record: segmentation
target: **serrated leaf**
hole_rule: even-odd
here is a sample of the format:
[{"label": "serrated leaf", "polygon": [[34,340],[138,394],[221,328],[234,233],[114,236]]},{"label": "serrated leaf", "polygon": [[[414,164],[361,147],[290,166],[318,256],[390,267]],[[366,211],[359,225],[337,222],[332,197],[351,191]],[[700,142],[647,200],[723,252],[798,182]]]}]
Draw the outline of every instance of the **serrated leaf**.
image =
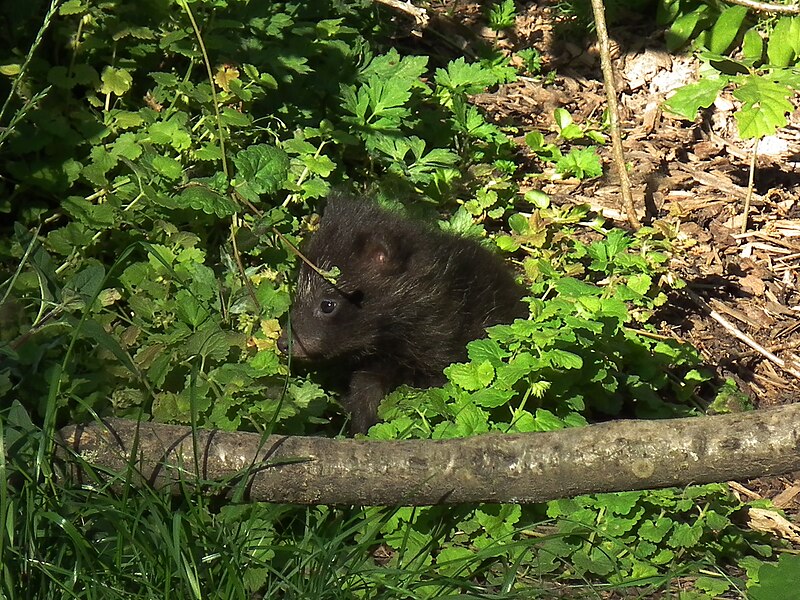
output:
[{"label": "serrated leaf", "polygon": [[485,361],[481,363],[454,364],[445,369],[445,373],[452,382],[466,390],[473,391],[487,387],[494,378],[495,373],[494,369],[489,361]]},{"label": "serrated leaf", "polygon": [[553,349],[543,353],[543,358],[547,359],[553,368],[576,369],[580,369],[583,365],[583,360],[579,355],[566,351],[557,349]]},{"label": "serrated leaf", "polygon": [[471,361],[477,363],[481,363],[485,361],[489,361],[495,367],[503,363],[503,359],[509,356],[509,353],[500,346],[496,341],[489,339],[481,339],[472,341],[468,345],[468,355]]},{"label": "serrated leaf", "polygon": [[150,125],[147,131],[151,142],[155,144],[168,145],[180,152],[189,148],[192,141],[190,136],[183,126],[182,126],[178,117],[173,117],[168,120],[156,122]]},{"label": "serrated leaf", "polygon": [[221,218],[227,217],[237,213],[238,207],[235,202],[229,198],[221,195],[203,185],[188,185],[177,198],[180,204],[185,207],[189,207],[195,210],[199,210],[209,215],[214,214]]},{"label": "serrated leaf", "polygon": [[728,82],[728,78],[721,77],[717,79],[702,78],[699,82],[682,87],[663,104],[666,109],[676,115],[688,120],[694,120],[700,107],[708,109]]},{"label": "serrated leaf", "polygon": [[627,286],[635,292],[643,296],[648,293],[652,284],[652,279],[648,274],[631,275],[627,281]]},{"label": "serrated leaf", "polygon": [[236,189],[244,197],[253,202],[259,201],[260,194],[275,193],[285,184],[289,169],[290,162],[288,156],[282,149],[266,144],[260,144],[246,148],[239,152],[233,160],[236,167]]},{"label": "serrated leaf", "polygon": [[773,82],[759,76],[749,76],[743,79],[743,83],[733,91],[733,95],[743,102],[742,108],[735,115],[741,137],[746,139],[751,138],[760,138],[774,134],[777,128],[786,126],[787,120],[786,115],[792,111],[794,106],[788,100],[795,92],[787,86]]},{"label": "serrated leaf", "polygon": [[486,408],[495,408],[507,404],[514,395],[514,392],[510,390],[502,390],[494,388],[487,388],[485,389],[481,389],[473,393],[469,398],[477,405]]},{"label": "serrated leaf", "polygon": [[180,178],[183,171],[183,168],[181,163],[173,158],[161,155],[155,155],[152,160],[152,165],[155,170],[170,180],[175,180]]},{"label": "serrated leaf", "polygon": [[68,0],[59,6],[59,14],[67,16],[69,15],[82,14],[86,12],[87,8],[81,0]]},{"label": "serrated leaf", "polygon": [[564,429],[565,425],[562,419],[559,418],[550,411],[543,409],[537,409],[536,411],[535,418],[536,424],[539,431],[552,431]]},{"label": "serrated leaf", "polygon": [[656,520],[647,520],[642,523],[638,531],[638,535],[643,539],[655,543],[660,543],[672,527],[674,523],[671,519],[664,517],[660,517]]},{"label": "serrated leaf", "polygon": [[120,97],[131,88],[132,82],[132,77],[129,72],[123,69],[117,69],[107,65],[102,72],[101,79],[102,84],[100,88],[100,93],[105,94],[114,94]]},{"label": "serrated leaf", "polygon": [[68,303],[78,300],[83,307],[90,305],[98,294],[102,288],[103,282],[105,275],[105,270],[103,266],[99,264],[92,263],[85,268],[74,275],[64,284],[62,291],[62,298],[63,302]]},{"label": "serrated leaf", "polygon": [[703,532],[703,528],[699,525],[690,525],[685,523],[681,523],[676,526],[671,537],[668,540],[668,545],[673,548],[691,548],[695,546],[702,536]]},{"label": "serrated leaf", "polygon": [[603,293],[601,288],[574,278],[568,277],[563,277],[554,282],[553,286],[559,294],[569,297],[594,296],[598,296]]},{"label": "serrated leaf", "polygon": [[602,173],[602,164],[599,156],[594,147],[585,147],[583,148],[573,148],[567,155],[563,156],[557,161],[556,166],[557,172],[565,174],[571,174],[580,179],[599,177]]}]

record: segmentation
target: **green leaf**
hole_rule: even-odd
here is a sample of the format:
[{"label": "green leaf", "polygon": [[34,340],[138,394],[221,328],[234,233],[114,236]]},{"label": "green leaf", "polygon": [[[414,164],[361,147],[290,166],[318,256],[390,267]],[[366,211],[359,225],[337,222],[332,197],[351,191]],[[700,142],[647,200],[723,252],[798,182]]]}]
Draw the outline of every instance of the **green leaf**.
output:
[{"label": "green leaf", "polygon": [[748,13],[748,8],[740,5],[736,5],[725,8],[720,15],[711,30],[708,49],[717,54],[724,54],[734,41]]},{"label": "green leaf", "polygon": [[560,430],[565,428],[565,423],[550,411],[543,409],[536,409],[535,419],[538,431],[551,431]]},{"label": "green leaf", "polygon": [[602,164],[595,147],[585,147],[583,148],[573,148],[568,154],[557,161],[556,166],[557,172],[564,174],[573,175],[580,179],[599,177],[602,173]]},{"label": "green leaf", "polygon": [[487,361],[496,367],[503,364],[503,359],[509,356],[509,353],[500,346],[496,341],[489,339],[482,339],[473,341],[468,344],[468,355],[471,362],[480,363]]},{"label": "green leaf", "polygon": [[755,29],[748,29],[744,34],[742,46],[742,55],[748,60],[752,62],[760,62],[762,58],[764,50],[764,42],[759,32]]},{"label": "green leaf", "polygon": [[714,102],[721,91],[728,83],[729,79],[723,76],[717,79],[703,78],[698,82],[681,88],[664,103],[665,108],[671,112],[687,120],[694,120],[700,107],[707,108]]},{"label": "green leaf", "polygon": [[199,210],[209,215],[214,214],[221,218],[231,216],[237,212],[238,206],[230,198],[221,195],[210,189],[204,185],[196,185],[188,185],[177,198],[181,205],[185,207],[189,207],[195,210]]},{"label": "green leaf", "polygon": [[103,71],[101,77],[102,84],[100,88],[100,93],[105,94],[114,94],[120,97],[131,88],[132,82],[132,78],[129,72],[123,69],[117,69],[108,65]]},{"label": "green leaf", "polygon": [[786,126],[787,120],[786,115],[792,111],[794,106],[787,99],[795,94],[790,87],[770,81],[762,77],[752,75],[742,79],[743,83],[733,91],[734,96],[743,102],[741,110],[734,114],[742,138],[759,138],[774,134],[777,128]]},{"label": "green leaf", "polygon": [[515,394],[510,390],[502,390],[494,388],[488,388],[484,389],[480,389],[473,393],[469,398],[477,405],[486,408],[495,408],[507,404]]},{"label": "green leaf", "polygon": [[602,289],[598,287],[571,277],[563,277],[554,282],[553,286],[559,293],[567,297],[596,296],[602,294]]},{"label": "green leaf", "polygon": [[800,53],[800,21],[800,17],[790,17],[786,16],[779,19],[769,37],[767,48],[767,54],[770,64],[777,67],[786,67],[795,63]]},{"label": "green leaf", "polygon": [[285,184],[289,169],[289,157],[282,149],[266,144],[260,144],[246,148],[239,152],[233,160],[236,167],[236,190],[244,197],[252,202],[259,202],[261,194],[269,194],[277,192]]},{"label": "green leaf", "polygon": [[86,306],[100,293],[105,275],[105,269],[102,265],[95,263],[91,263],[70,278],[64,285],[62,292],[62,298],[79,298]]},{"label": "green leaf", "polygon": [[165,176],[167,179],[174,180],[178,179],[182,175],[183,169],[182,164],[173,158],[161,155],[157,155],[153,157],[152,164],[154,169],[159,173]]},{"label": "green leaf", "polygon": [[495,372],[491,364],[488,360],[481,363],[454,364],[446,368],[444,372],[453,383],[468,391],[472,391],[484,388],[490,384],[494,378]]},{"label": "green leaf", "polygon": [[196,299],[195,296],[185,289],[181,289],[175,294],[176,306],[176,314],[183,322],[189,325],[194,329],[198,327],[209,318],[210,314],[207,308]]},{"label": "green leaf", "polygon": [[695,546],[702,536],[703,530],[701,526],[697,524],[691,525],[685,523],[681,523],[676,526],[672,535],[668,541],[669,546],[675,548],[691,548]]},{"label": "green leaf", "polygon": [[543,353],[543,358],[547,359],[553,368],[576,369],[580,369],[583,365],[583,359],[578,355],[567,351],[556,349],[554,349]]},{"label": "green leaf", "polygon": [[177,116],[166,121],[159,121],[151,124],[147,131],[151,142],[158,145],[168,145],[180,152],[188,149],[191,145],[192,140],[189,134],[181,123],[182,118]]},{"label": "green leaf", "polygon": [[645,540],[656,543],[660,543],[671,529],[675,523],[670,519],[665,517],[660,517],[656,520],[647,520],[643,522],[639,528],[638,533],[639,537]]},{"label": "green leaf", "polygon": [[774,600],[786,597],[787,583],[800,581],[800,556],[783,552],[776,563],[768,564],[763,564],[758,571],[759,584],[749,588],[748,595],[751,600]]},{"label": "green leaf", "polygon": [[667,48],[671,51],[676,50],[685,44],[692,36],[701,18],[705,17],[709,10],[707,5],[703,4],[691,12],[679,16],[672,24],[666,35]]}]

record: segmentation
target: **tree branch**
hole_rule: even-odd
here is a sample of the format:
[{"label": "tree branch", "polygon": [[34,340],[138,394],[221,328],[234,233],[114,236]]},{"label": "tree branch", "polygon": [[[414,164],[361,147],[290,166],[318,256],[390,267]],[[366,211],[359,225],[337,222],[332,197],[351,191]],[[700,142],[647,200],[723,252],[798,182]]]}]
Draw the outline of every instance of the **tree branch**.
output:
[{"label": "tree branch", "polygon": [[116,484],[171,486],[176,494],[182,486],[206,485],[210,480],[224,481],[227,496],[242,484],[247,499],[283,503],[316,504],[425,505],[444,503],[531,503],[588,493],[646,489],[749,478],[800,470],[800,403],[775,409],[728,415],[655,421],[620,421],[550,432],[508,435],[496,434],[449,440],[370,441],[219,432],[153,423],[140,423],[118,419],[61,429],[60,456],[67,459],[68,475],[80,482],[86,480],[90,462],[122,477]]}]

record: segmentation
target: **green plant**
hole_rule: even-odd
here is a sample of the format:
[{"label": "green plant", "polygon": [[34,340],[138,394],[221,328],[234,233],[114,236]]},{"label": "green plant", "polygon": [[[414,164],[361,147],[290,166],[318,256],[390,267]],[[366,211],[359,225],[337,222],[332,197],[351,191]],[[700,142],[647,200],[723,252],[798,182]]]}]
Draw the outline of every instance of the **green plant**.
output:
[{"label": "green plant", "polygon": [[794,109],[789,100],[800,87],[800,76],[795,68],[800,58],[800,18],[785,16],[761,21],[753,19],[748,8],[739,5],[716,7],[705,3],[670,1],[659,4],[659,20],[663,23],[672,23],[667,38],[669,46],[674,49],[682,46],[691,40],[696,48],[699,56],[707,66],[700,81],[677,91],[665,104],[670,111],[686,119],[693,120],[700,108],[708,108],[724,88],[732,89],[733,96],[742,103],[735,114],[740,136],[744,138],[762,138],[787,125],[786,115]]},{"label": "green plant", "polygon": [[525,141],[528,146],[539,158],[547,163],[553,162],[557,173],[567,176],[572,176],[582,179],[599,177],[602,173],[602,164],[594,146],[576,147],[571,148],[567,154],[563,154],[557,142],[587,141],[598,144],[604,144],[606,140],[605,136],[597,129],[589,125],[579,125],[574,122],[571,116],[565,109],[559,108],[554,111],[554,118],[557,137],[555,142],[547,142],[544,135],[538,131],[532,131],[525,135]]},{"label": "green plant", "polygon": [[513,27],[515,23],[516,11],[514,0],[501,0],[491,4],[488,9],[488,24],[490,28],[498,31]]}]

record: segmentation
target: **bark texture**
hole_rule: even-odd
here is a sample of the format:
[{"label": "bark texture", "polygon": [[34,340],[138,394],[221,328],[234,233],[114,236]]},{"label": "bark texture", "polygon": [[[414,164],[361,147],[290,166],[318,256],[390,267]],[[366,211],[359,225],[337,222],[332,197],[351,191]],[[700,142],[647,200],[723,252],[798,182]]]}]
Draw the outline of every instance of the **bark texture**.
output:
[{"label": "bark texture", "polygon": [[646,489],[749,478],[800,470],[800,404],[773,409],[729,415],[654,421],[620,421],[552,432],[513,435],[491,434],[455,440],[372,441],[195,430],[188,427],[117,419],[61,429],[60,456],[67,459],[68,475],[80,481],[87,477],[86,463],[121,476],[120,481],[161,487],[170,484],[177,493],[181,486],[205,485],[210,480],[225,483],[221,491],[228,494],[243,484],[246,499],[285,503],[314,504],[420,505],[447,503],[532,503],[590,493]]}]

